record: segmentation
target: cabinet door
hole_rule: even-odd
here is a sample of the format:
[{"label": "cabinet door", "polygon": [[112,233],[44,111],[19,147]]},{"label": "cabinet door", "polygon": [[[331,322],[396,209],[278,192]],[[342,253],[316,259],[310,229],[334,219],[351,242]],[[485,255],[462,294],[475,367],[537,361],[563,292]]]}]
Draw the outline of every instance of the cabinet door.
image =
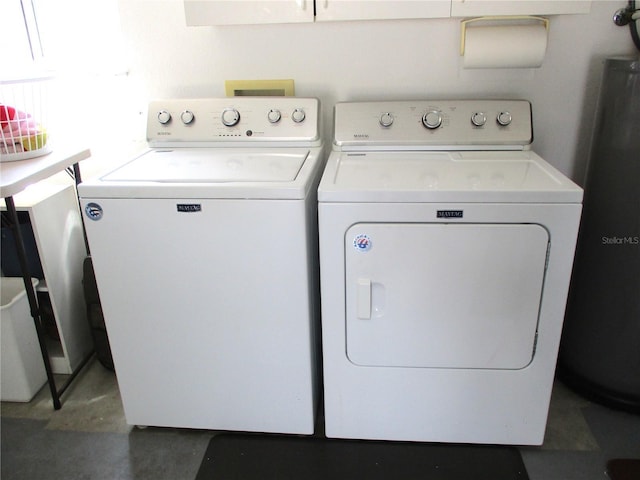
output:
[{"label": "cabinet door", "polygon": [[188,26],[223,25],[246,24],[267,24],[313,22],[314,18],[314,0],[184,0],[186,22]]},{"label": "cabinet door", "polygon": [[451,17],[481,16],[522,15],[576,14],[579,13],[589,13],[591,2],[587,0],[512,0],[508,1],[500,0],[452,0],[451,7]]},{"label": "cabinet door", "polygon": [[418,18],[445,18],[450,16],[451,0],[315,0],[316,6],[316,20],[321,21],[395,19]]}]

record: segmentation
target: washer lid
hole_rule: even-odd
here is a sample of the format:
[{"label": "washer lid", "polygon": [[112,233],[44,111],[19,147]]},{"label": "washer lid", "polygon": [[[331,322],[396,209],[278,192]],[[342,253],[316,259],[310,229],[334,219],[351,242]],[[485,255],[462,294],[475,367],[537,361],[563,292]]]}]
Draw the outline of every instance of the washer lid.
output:
[{"label": "washer lid", "polygon": [[319,201],[388,202],[530,202],[551,203],[562,202],[577,203],[582,200],[582,190],[564,175],[531,151],[508,152],[339,152],[333,151],[330,157],[318,191]]},{"label": "washer lid", "polygon": [[255,199],[305,199],[314,188],[322,168],[323,146],[314,147],[258,148],[243,148],[183,147],[172,149],[153,149],[145,152],[102,177],[82,182],[78,187],[80,198],[186,198]]},{"label": "washer lid", "polygon": [[303,164],[309,153],[309,149],[289,149],[285,151],[278,149],[262,149],[258,150],[246,149],[177,148],[179,149],[156,149],[149,151],[100,179],[104,182],[151,182],[174,183],[269,182],[290,182],[295,180]]}]

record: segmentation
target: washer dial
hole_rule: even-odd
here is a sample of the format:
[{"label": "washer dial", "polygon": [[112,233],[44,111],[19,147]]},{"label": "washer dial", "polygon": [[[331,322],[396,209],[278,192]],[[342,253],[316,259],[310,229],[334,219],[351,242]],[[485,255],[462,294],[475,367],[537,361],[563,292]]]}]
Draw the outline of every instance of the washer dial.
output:
[{"label": "washer dial", "polygon": [[195,117],[193,113],[193,112],[186,110],[181,113],[181,119],[183,123],[183,124],[188,125],[194,121]]},{"label": "washer dial", "polygon": [[306,117],[306,115],[303,109],[301,108],[296,108],[293,112],[291,116],[292,120],[296,123],[300,123],[304,121]]},{"label": "washer dial", "polygon": [[171,119],[172,118],[170,113],[169,112],[165,110],[161,110],[157,115],[158,122],[164,125],[169,123]]},{"label": "washer dial", "polygon": [[422,122],[425,127],[429,129],[436,129],[441,126],[442,122],[442,116],[440,112],[435,110],[433,110],[424,114],[422,118]]},{"label": "washer dial", "polygon": [[276,123],[280,121],[281,119],[281,114],[280,110],[276,109],[272,109],[268,112],[267,117],[269,122],[272,123]]},{"label": "washer dial", "polygon": [[224,125],[229,127],[234,126],[238,124],[240,120],[240,113],[234,108],[227,108],[222,112],[221,119]]}]

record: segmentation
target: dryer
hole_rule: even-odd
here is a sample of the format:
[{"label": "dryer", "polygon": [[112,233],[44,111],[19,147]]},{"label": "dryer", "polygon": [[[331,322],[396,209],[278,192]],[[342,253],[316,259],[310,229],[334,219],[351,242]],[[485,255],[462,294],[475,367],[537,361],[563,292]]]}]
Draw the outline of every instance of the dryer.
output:
[{"label": "dryer", "polygon": [[335,105],[335,140],[318,191],[324,380],[325,426],[327,437],[383,440],[540,445],[543,441],[581,209],[582,190],[529,148],[532,141],[531,104],[521,100],[441,101],[347,102]]},{"label": "dryer", "polygon": [[78,188],[102,306],[127,423],[134,425],[306,434],[313,434],[319,395],[319,281],[317,243],[317,187],[325,160],[319,129],[319,101],[311,98],[281,97],[157,100],[150,103],[147,130],[149,149],[102,177],[82,183]]}]

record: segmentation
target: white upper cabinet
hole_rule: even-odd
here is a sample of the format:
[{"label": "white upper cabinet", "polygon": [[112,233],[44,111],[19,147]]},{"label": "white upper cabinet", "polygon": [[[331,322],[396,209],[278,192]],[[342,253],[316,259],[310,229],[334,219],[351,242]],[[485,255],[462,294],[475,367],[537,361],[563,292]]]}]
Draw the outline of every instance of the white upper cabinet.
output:
[{"label": "white upper cabinet", "polygon": [[316,21],[372,20],[421,18],[445,18],[450,16],[451,0],[315,0]]},{"label": "white upper cabinet", "polygon": [[294,23],[321,21],[364,20],[416,18],[442,18],[450,16],[451,0],[252,0],[184,0],[186,22],[188,26]]},{"label": "white upper cabinet", "polygon": [[591,1],[587,0],[184,0],[186,23],[190,26],[254,24],[298,23],[320,21],[379,20],[419,18],[436,18],[459,17],[515,15],[539,15],[585,13],[589,13]]},{"label": "white upper cabinet", "polygon": [[186,24],[191,26],[253,24],[297,23],[314,21],[314,0],[184,0]]},{"label": "white upper cabinet", "polygon": [[469,0],[451,0],[451,17],[495,16],[536,15],[571,14],[586,13],[590,12],[591,1],[585,0]]}]

